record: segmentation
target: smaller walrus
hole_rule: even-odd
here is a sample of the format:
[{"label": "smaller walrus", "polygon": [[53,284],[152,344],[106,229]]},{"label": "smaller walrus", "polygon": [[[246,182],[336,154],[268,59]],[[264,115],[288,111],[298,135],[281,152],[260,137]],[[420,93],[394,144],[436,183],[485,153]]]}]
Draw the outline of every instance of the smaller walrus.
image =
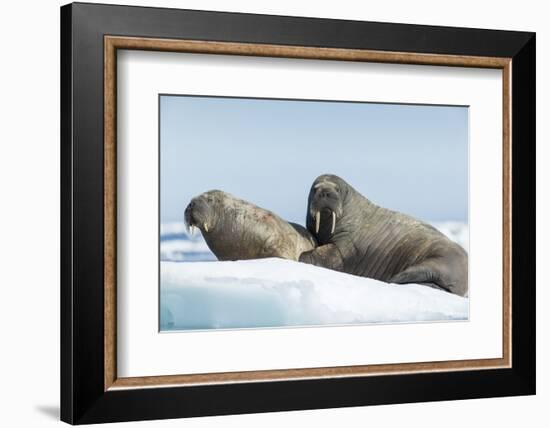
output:
[{"label": "smaller walrus", "polygon": [[211,190],[193,198],[185,210],[185,223],[192,232],[195,227],[200,229],[209,248],[219,260],[241,260],[277,257],[297,261],[301,253],[315,248],[316,242],[312,235],[302,226],[285,221],[272,212],[266,210],[219,190]]},{"label": "smaller walrus", "polygon": [[433,227],[410,216],[377,206],[362,195],[340,177],[333,175],[322,175],[315,180],[311,188],[308,199],[307,228],[314,236],[318,242],[318,247],[301,255],[300,261],[352,274],[376,279],[390,283],[418,283],[433,286],[461,296],[467,295],[468,287],[468,257],[465,250]]}]

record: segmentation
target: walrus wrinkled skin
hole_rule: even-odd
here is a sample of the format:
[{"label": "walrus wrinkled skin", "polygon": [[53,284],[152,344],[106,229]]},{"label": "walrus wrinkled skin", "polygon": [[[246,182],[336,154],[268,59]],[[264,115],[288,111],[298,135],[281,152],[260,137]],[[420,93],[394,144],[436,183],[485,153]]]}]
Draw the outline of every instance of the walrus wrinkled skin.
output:
[{"label": "walrus wrinkled skin", "polygon": [[468,287],[468,257],[466,251],[433,227],[410,216],[377,206],[362,195],[340,177],[333,175],[322,175],[315,180],[311,188],[308,200],[307,228],[318,241],[318,247],[301,255],[299,261],[360,276],[372,278],[391,283],[418,283],[433,286],[461,296],[467,295]]},{"label": "walrus wrinkled skin", "polygon": [[300,254],[315,248],[316,242],[312,235],[302,226],[285,221],[272,212],[264,209],[219,190],[214,190],[203,193],[192,199],[185,211],[185,223],[192,232],[195,227],[201,230],[203,236],[208,246],[219,260],[243,260],[276,257],[298,261]]}]

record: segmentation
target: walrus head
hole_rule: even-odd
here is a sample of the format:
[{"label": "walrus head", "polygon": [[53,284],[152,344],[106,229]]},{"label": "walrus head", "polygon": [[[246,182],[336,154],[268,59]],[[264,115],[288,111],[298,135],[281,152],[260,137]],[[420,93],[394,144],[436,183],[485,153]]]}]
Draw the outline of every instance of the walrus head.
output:
[{"label": "walrus head", "polygon": [[185,209],[184,217],[186,226],[188,231],[193,235],[195,227],[196,228],[200,229],[203,234],[211,232],[215,229],[219,219],[219,207],[222,202],[223,196],[223,192],[218,190],[212,190],[201,194],[193,198]]},{"label": "walrus head", "polygon": [[306,222],[308,228],[312,234],[317,237],[318,241],[322,244],[327,242],[336,230],[337,220],[341,218],[343,214],[343,209],[348,190],[348,184],[336,175],[325,174],[318,177],[312,185],[308,199],[308,215]]}]

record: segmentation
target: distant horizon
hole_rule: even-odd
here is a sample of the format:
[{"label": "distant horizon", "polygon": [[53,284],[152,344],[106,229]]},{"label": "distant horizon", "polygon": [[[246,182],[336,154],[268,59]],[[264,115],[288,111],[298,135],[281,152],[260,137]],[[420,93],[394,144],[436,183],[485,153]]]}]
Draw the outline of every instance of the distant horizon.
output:
[{"label": "distant horizon", "polygon": [[324,173],[338,174],[366,197],[378,205],[405,213],[429,222],[454,221],[468,223],[468,108],[463,106],[440,106],[346,102],[340,101],[316,101],[160,95],[160,223],[183,222],[183,210],[193,196],[212,189],[220,189],[274,212],[285,220],[305,223],[308,190],[316,177]]}]

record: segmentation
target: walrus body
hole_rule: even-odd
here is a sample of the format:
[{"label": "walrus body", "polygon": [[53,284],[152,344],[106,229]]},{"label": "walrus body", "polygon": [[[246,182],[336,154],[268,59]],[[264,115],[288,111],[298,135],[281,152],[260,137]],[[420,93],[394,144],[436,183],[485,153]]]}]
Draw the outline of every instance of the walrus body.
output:
[{"label": "walrus body", "polygon": [[468,290],[468,263],[467,254],[464,249],[431,226],[407,215],[380,207],[371,202],[342,179],[333,175],[322,175],[316,179],[312,186],[308,200],[307,228],[314,235],[318,242],[318,247],[301,255],[300,261],[360,276],[372,278],[391,283],[419,283],[434,286],[464,297]]},{"label": "walrus body", "polygon": [[302,226],[285,221],[273,213],[219,190],[213,190],[202,194],[192,199],[185,211],[185,221],[188,228],[192,229],[196,227],[200,229],[208,246],[219,260],[241,260],[276,257],[297,261],[301,253],[311,250],[316,247],[316,242],[312,235]]}]

